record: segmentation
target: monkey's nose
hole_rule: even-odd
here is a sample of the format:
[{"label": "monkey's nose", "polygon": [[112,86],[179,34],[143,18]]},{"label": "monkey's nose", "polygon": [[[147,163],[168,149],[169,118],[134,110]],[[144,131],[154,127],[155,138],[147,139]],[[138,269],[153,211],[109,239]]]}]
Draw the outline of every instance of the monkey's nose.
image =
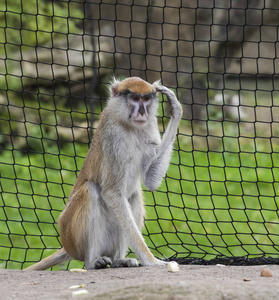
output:
[{"label": "monkey's nose", "polygon": [[143,116],[145,114],[145,110],[143,105],[141,105],[139,109],[139,114],[141,114]]}]

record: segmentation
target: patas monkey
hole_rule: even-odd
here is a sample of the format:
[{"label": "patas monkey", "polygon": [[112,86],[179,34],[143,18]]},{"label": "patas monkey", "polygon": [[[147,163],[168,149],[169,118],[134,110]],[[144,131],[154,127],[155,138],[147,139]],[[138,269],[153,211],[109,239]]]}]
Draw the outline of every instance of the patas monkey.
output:
[{"label": "patas monkey", "polygon": [[[142,196],[141,181],[149,190],[153,191],[157,189],[168,167],[177,130],[182,114],[182,108],[175,95],[172,91],[156,82],[152,85],[137,77],[131,77],[122,81],[114,80],[111,85],[111,95],[101,116],[98,128],[95,134],[90,148],[75,184],[71,192],[66,206],[58,220],[63,248],[52,255],[31,266],[26,270],[42,270],[71,259],[84,260],[86,269],[105,268],[108,264],[112,267],[131,267],[138,266],[138,261],[133,258],[125,258],[128,246],[131,246],[143,266],[158,265],[165,264],[160,260],[155,258],[147,246],[141,233],[144,220],[144,205]],[[171,109],[171,119],[161,140],[157,120],[158,100],[156,96],[156,91],[166,95],[169,101]]]}]

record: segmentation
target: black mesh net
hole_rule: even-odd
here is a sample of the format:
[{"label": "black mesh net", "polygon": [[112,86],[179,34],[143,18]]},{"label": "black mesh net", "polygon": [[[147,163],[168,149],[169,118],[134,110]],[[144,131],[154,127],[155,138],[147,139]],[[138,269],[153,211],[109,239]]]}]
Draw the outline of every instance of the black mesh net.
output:
[{"label": "black mesh net", "polygon": [[[106,90],[113,75],[119,78],[138,75],[150,82],[161,79],[163,84],[174,90],[184,107],[184,116],[177,135],[177,141],[169,170],[160,188],[154,193],[145,191],[147,215],[143,234],[148,245],[156,256],[188,263],[258,264],[259,263],[278,263],[279,245],[278,193],[279,183],[279,103],[278,58],[278,1],[250,0],[178,0],[67,0],[63,1],[35,0],[4,0],[0,5],[0,268],[23,268],[54,252],[61,247],[56,221],[66,202],[89,147],[90,140],[98,123],[98,117],[105,104]],[[161,99],[159,122],[162,134],[169,119],[168,108],[165,104],[165,99]],[[69,266],[80,266],[80,262],[72,261]]]}]

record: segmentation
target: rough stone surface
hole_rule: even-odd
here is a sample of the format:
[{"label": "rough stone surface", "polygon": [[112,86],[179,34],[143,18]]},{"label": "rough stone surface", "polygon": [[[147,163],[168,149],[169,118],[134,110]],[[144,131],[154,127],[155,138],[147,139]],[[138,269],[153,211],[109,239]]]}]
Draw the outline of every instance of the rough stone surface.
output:
[{"label": "rough stone surface", "polygon": [[0,299],[72,299],[72,294],[73,290],[68,287],[74,285],[87,285],[81,288],[87,290],[89,294],[80,296],[77,299],[187,299],[195,300],[202,299],[222,300],[229,299],[254,299],[274,299],[278,298],[279,283],[278,279],[279,275],[279,266],[275,265],[268,266],[274,277],[261,277],[261,270],[266,266],[249,266],[245,267],[227,266],[186,266],[180,265],[180,271],[176,273],[171,273],[167,271],[167,266],[111,269],[97,270],[88,271],[84,273],[74,273],[67,271],[38,271],[0,270]]}]

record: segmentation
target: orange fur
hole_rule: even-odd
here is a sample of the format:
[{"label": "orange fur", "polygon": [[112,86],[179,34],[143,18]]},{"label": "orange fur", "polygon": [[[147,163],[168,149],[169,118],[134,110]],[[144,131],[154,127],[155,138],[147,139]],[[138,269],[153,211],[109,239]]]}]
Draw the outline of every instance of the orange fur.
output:
[{"label": "orange fur", "polygon": [[156,91],[155,87],[147,82],[138,77],[130,77],[120,82],[118,86],[118,91],[122,93],[126,91],[127,90],[131,91],[132,93],[141,94],[146,94],[155,93]]}]

